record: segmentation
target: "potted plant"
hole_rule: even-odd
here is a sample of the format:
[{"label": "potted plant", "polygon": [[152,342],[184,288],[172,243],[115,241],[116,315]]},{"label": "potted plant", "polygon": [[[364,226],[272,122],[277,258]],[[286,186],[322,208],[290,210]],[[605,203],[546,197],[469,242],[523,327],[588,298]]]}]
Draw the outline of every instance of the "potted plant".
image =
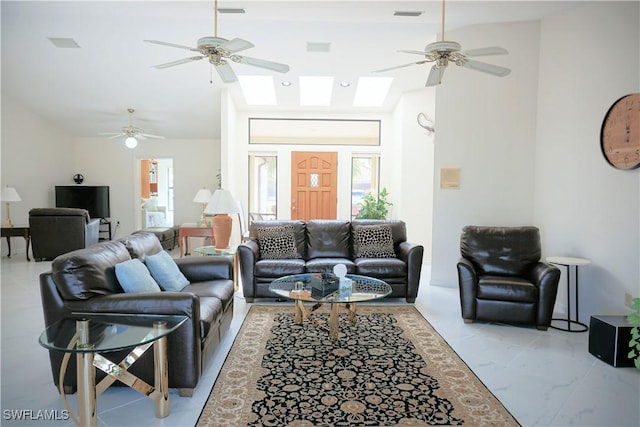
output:
[{"label": "potted plant", "polygon": [[627,320],[632,326],[631,333],[631,337],[629,343],[630,350],[628,357],[633,360],[636,368],[640,369],[640,298],[634,298],[632,301],[631,308],[636,311],[627,316]]},{"label": "potted plant", "polygon": [[391,203],[387,201],[388,193],[387,189],[383,188],[377,198],[370,192],[364,196],[358,213],[355,219],[386,219]]}]

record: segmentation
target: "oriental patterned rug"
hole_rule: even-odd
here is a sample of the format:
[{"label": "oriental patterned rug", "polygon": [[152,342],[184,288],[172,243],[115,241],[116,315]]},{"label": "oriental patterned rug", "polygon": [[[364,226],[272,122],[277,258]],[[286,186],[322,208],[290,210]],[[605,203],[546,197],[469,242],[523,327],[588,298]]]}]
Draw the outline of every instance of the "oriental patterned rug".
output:
[{"label": "oriental patterned rug", "polygon": [[[461,425],[484,426],[516,426],[520,425],[413,306],[371,306],[360,303],[355,324],[349,323],[345,314],[340,313],[340,334],[336,340],[330,339],[326,330],[318,328],[308,321],[295,325],[292,306],[252,306],[242,326],[199,418],[196,426],[393,426]],[[328,321],[328,309],[323,308],[315,313],[319,323]]]}]

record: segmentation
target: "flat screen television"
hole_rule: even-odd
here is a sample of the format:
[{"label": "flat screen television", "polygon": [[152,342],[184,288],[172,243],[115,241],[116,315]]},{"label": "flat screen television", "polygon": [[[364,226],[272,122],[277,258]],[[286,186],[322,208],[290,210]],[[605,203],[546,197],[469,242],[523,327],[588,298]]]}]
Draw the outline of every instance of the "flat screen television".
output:
[{"label": "flat screen television", "polygon": [[91,218],[110,218],[109,186],[79,186],[55,186],[56,207],[80,208],[88,210],[89,214]]}]

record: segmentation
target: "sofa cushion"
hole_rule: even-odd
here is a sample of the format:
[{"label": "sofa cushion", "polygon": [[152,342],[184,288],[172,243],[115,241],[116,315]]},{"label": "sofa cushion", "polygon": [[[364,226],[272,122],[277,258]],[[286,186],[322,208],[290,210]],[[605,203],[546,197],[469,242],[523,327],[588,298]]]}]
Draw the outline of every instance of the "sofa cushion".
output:
[{"label": "sofa cushion", "polygon": [[351,258],[351,229],[349,221],[343,220],[311,220],[306,223],[308,243],[306,259],[323,258]]},{"label": "sofa cushion", "polygon": [[145,259],[145,263],[153,278],[164,291],[180,291],[190,283],[182,273],[171,256],[166,251],[161,251],[153,255],[147,255]]},{"label": "sofa cushion", "polygon": [[129,253],[131,258],[137,258],[144,262],[146,256],[155,254],[164,250],[158,238],[153,233],[141,232],[125,236],[117,241],[123,244]]},{"label": "sofa cushion", "polygon": [[122,289],[117,280],[114,267],[118,263],[131,259],[127,250],[123,245],[115,241],[109,241],[96,244],[86,248],[73,251],[56,257],[52,263],[52,276],[64,300],[86,300],[92,297],[117,293],[122,293]]},{"label": "sofa cushion", "polygon": [[260,277],[278,278],[283,276],[295,274],[301,274],[306,272],[305,265],[305,261],[301,259],[262,259],[256,262],[254,272],[255,276]]},{"label": "sofa cushion", "polygon": [[354,262],[349,259],[345,258],[317,258],[306,261],[306,273],[317,273],[332,272],[334,267],[338,264],[344,264],[347,268],[347,274],[356,274],[356,266]]},{"label": "sofa cushion", "polygon": [[266,259],[289,259],[302,258],[301,254],[297,250],[293,226],[289,225],[274,225],[272,226],[258,226],[256,229],[261,258]]},{"label": "sofa cushion", "polygon": [[121,287],[127,293],[152,292],[160,292],[161,290],[156,281],[154,280],[146,266],[139,259],[132,259],[116,264],[115,267],[115,273]]},{"label": "sofa cushion", "polygon": [[538,300],[538,289],[534,284],[523,278],[512,276],[494,276],[486,275],[479,277],[478,282],[477,299],[483,299],[504,301],[529,302],[536,303]]},{"label": "sofa cushion", "polygon": [[355,260],[356,268],[356,274],[360,275],[373,277],[382,279],[387,278],[407,278],[407,266],[405,262],[397,258],[360,258]]},{"label": "sofa cushion", "polygon": [[355,258],[392,258],[396,257],[393,241],[391,226],[387,224],[377,224],[375,225],[360,225],[354,226],[353,231],[354,253]]},{"label": "sofa cushion", "polygon": [[201,297],[213,297],[219,299],[222,303],[223,310],[226,310],[229,305],[233,302],[234,292],[234,285],[232,280],[227,280],[219,279],[217,280],[211,280],[192,283],[182,289],[182,292],[187,292],[192,293]]},{"label": "sofa cushion", "polygon": [[218,321],[223,311],[221,302],[218,298],[208,297],[200,297],[200,321],[201,339],[206,338],[212,328],[217,327]]}]

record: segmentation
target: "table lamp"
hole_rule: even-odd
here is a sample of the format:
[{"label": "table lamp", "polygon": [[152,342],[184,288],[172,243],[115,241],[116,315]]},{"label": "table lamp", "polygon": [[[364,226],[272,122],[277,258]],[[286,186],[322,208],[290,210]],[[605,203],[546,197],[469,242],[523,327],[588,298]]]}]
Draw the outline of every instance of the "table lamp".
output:
[{"label": "table lamp", "polygon": [[233,221],[229,214],[238,212],[238,207],[236,201],[229,190],[218,189],[212,195],[204,211],[205,214],[211,214],[215,215],[213,219],[213,231],[216,249],[221,250],[228,248],[231,234],[232,224]]},{"label": "table lamp", "polygon": [[3,227],[13,227],[10,217],[10,202],[14,202],[21,201],[21,199],[15,188],[6,186],[2,190],[0,196],[0,200],[6,202],[6,218]]},{"label": "table lamp", "polygon": [[198,190],[198,191],[193,199],[193,203],[201,203],[202,207],[201,226],[205,227],[209,225],[206,220],[205,213],[205,209],[212,196],[212,194],[210,190],[206,188],[203,188]]}]

